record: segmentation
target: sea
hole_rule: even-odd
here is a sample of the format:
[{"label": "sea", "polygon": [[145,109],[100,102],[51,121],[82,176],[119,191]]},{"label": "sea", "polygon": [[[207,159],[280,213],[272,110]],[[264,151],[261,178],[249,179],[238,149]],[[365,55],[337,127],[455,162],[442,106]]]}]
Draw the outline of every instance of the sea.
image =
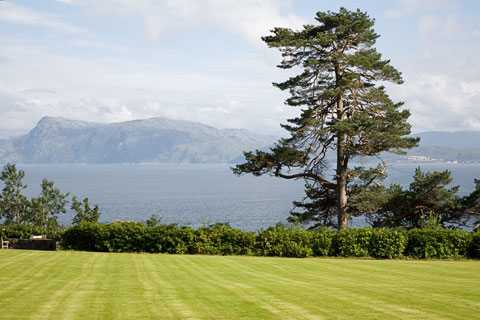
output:
[{"label": "sea", "polygon": [[[28,186],[23,193],[29,197],[39,195],[42,178],[54,181],[56,187],[64,193],[68,192],[81,200],[88,198],[90,204],[98,204],[101,214],[99,221],[107,223],[115,221],[145,221],[154,214],[162,218],[161,222],[168,224],[173,223],[190,226],[194,228],[218,222],[228,222],[232,227],[244,230],[254,231],[286,221],[293,206],[292,201],[302,199],[304,185],[303,181],[286,180],[268,176],[257,177],[250,175],[237,176],[233,174],[229,165],[221,164],[117,164],[93,165],[71,164],[51,165],[23,164],[16,167],[25,171],[24,181]],[[437,171],[450,170],[453,178],[451,186],[460,185],[459,195],[463,196],[474,190],[474,178],[480,179],[480,164],[432,163],[393,163],[388,171],[389,175],[385,182],[388,186],[392,181],[403,186],[408,186],[417,167],[421,167],[423,171]],[[70,226],[74,213],[70,210],[58,218],[59,224]],[[362,221],[352,221],[352,227],[362,227]]]}]

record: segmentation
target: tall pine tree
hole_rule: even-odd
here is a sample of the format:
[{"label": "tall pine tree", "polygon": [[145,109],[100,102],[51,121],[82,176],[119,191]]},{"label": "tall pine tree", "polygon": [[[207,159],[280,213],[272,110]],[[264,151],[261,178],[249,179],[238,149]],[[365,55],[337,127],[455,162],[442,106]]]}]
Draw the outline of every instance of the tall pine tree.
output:
[{"label": "tall pine tree", "polygon": [[[375,201],[379,195],[376,191],[377,181],[385,175],[385,165],[382,161],[377,168],[358,167],[350,170],[349,163],[355,157],[377,156],[384,151],[403,153],[402,149],[414,147],[418,143],[418,139],[403,137],[411,132],[407,120],[410,114],[408,110],[401,110],[402,103],[393,103],[382,86],[377,83],[386,81],[402,84],[401,74],[373,48],[378,36],[373,29],[374,20],[361,10],[351,11],[342,8],[337,12],[319,12],[316,16],[319,25],[305,25],[302,30],[296,31],[286,28],[275,28],[270,35],[262,38],[270,48],[279,48],[283,58],[278,68],[289,69],[302,69],[301,73],[281,83],[273,83],[279,89],[288,91],[290,95],[285,104],[301,109],[300,117],[288,120],[288,124],[281,125],[291,134],[290,138],[280,139],[270,152],[258,151],[245,153],[246,163],[237,165],[233,170],[236,175],[251,173],[255,175],[268,174],[287,179],[304,179],[306,184],[306,196],[303,201],[294,203],[304,211],[293,213],[292,219],[314,224],[335,225],[340,229],[348,228],[348,219],[356,213],[355,206],[368,207],[368,201]],[[324,160],[330,149],[336,153],[335,175],[328,177],[328,163]]]}]

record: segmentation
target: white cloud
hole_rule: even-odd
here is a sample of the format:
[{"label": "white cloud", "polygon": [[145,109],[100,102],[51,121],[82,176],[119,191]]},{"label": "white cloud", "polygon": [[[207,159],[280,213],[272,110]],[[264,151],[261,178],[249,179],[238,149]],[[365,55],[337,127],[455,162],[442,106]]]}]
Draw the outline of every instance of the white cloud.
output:
[{"label": "white cloud", "polygon": [[[263,133],[284,134],[278,125],[297,114],[298,110],[282,105],[287,94],[271,86],[271,82],[284,80],[291,74],[287,71],[274,68],[279,60],[278,51],[268,49],[259,39],[275,26],[298,28],[306,22],[290,11],[288,0],[247,0],[241,1],[199,0],[56,0],[76,7],[68,8],[81,13],[81,18],[91,15],[111,23],[113,29],[125,20],[142,23],[146,36],[152,43],[130,38],[131,34],[115,43],[118,30],[94,29],[104,24],[88,17],[84,20],[90,31],[83,33],[60,17],[9,4],[8,14],[0,9],[0,20],[62,30],[74,34],[66,39],[51,33],[40,39],[14,34],[0,38],[0,120],[0,136],[6,130],[31,129],[42,116],[47,115],[105,122],[120,121],[159,116],[196,121],[219,127],[242,127]],[[479,129],[480,83],[480,67],[476,56],[480,49],[479,27],[455,12],[449,13],[440,7],[454,8],[456,4],[451,1],[399,1],[397,7],[387,11],[386,17],[399,18],[410,16],[418,19],[418,31],[408,37],[419,46],[412,45],[411,56],[403,51],[398,67],[403,72],[406,84],[389,90],[394,100],[405,101],[412,114],[412,123],[415,131],[436,130],[468,130]],[[206,31],[203,46],[189,46],[187,33],[199,28]],[[232,41],[241,38],[244,43],[235,43],[236,52],[230,51],[226,54],[220,51]],[[137,49],[133,44],[143,46]],[[1,7],[8,2],[0,2]]]},{"label": "white cloud", "polygon": [[404,85],[390,89],[392,96],[395,100],[402,100],[406,102],[405,107],[411,111],[411,115],[410,122],[416,132],[445,130],[449,131],[476,130],[480,130],[480,83],[476,82],[466,82],[461,80],[462,76],[449,76],[432,72],[422,71],[410,76],[406,76]]},{"label": "white cloud", "polygon": [[[96,30],[57,42],[32,40],[13,36],[6,41],[0,41],[0,47],[3,78],[0,82],[0,99],[13,110],[0,110],[0,119],[14,119],[19,121],[1,122],[0,130],[30,130],[42,116],[48,115],[103,122],[122,121],[159,116],[196,121],[220,127],[241,127],[264,133],[283,133],[278,124],[297,112],[283,106],[284,95],[271,85],[271,81],[285,78],[285,72],[274,69],[279,57],[277,52],[258,51],[261,36],[268,34],[268,30],[276,26],[300,27],[302,20],[293,14],[284,14],[282,10],[289,2],[272,0],[261,1],[247,0],[241,2],[212,0],[201,1],[105,0],[101,1],[85,0],[56,0],[62,2],[83,7],[82,13],[138,19],[143,21],[148,38],[165,46],[165,42],[159,40],[177,35],[190,29],[206,27],[223,31],[247,41],[254,49],[209,61],[200,60],[187,66],[180,65],[176,54],[157,52],[155,59],[139,60],[124,43],[119,45],[93,34]],[[76,27],[63,22],[58,17],[11,4],[8,13],[2,17],[12,22],[62,29],[68,32],[77,32]],[[77,48],[91,50],[97,54],[84,55],[75,52]],[[261,48],[267,48],[262,42]]]},{"label": "white cloud", "polygon": [[[408,10],[417,14],[418,28],[417,40],[418,48],[409,59],[404,58],[402,62],[409,61],[403,67],[403,71],[405,82],[403,86],[389,88],[395,100],[406,101],[405,107],[409,109],[412,114],[410,122],[415,132],[434,130],[456,131],[461,130],[480,130],[480,124],[480,66],[477,55],[480,50],[480,39],[475,36],[475,31],[478,26],[469,16],[455,11],[444,13],[424,13],[430,9],[435,9],[436,3],[415,4],[404,2],[410,6]],[[448,2],[449,6],[454,6],[456,2]]]},{"label": "white cloud", "polygon": [[19,24],[50,28],[67,33],[78,33],[85,32],[86,30],[77,26],[66,23],[54,15],[49,14],[36,11],[29,8],[20,6],[7,2],[0,2],[0,20],[12,23]]},{"label": "white cloud", "polygon": [[36,43],[30,43],[19,40],[0,41],[0,51],[8,57],[10,61],[2,66],[3,79],[0,79],[0,104],[7,108],[0,110],[0,119],[15,119],[15,121],[1,121],[0,134],[4,134],[5,130],[22,129],[27,133],[43,115],[60,116],[88,121],[113,122],[160,116],[197,121],[219,127],[240,127],[263,133],[280,132],[278,122],[274,125],[268,124],[265,120],[273,116],[285,120],[286,114],[283,109],[271,110],[275,105],[283,105],[284,96],[276,89],[270,83],[276,73],[274,66],[248,56],[240,56],[228,57],[229,63],[221,60],[218,73],[207,70],[195,70],[183,69],[169,60],[154,63],[127,59],[119,56],[86,57],[72,56],[60,53],[55,49]]},{"label": "white cloud", "polygon": [[79,5],[87,5],[93,9],[96,14],[138,18],[142,20],[149,39],[154,41],[175,36],[179,33],[194,28],[213,27],[231,31],[238,34],[248,41],[256,44],[260,42],[260,37],[267,34],[273,27],[280,26],[298,28],[302,26],[305,21],[297,15],[291,14],[281,14],[281,9],[289,6],[289,1],[273,0],[246,0],[240,1],[206,0],[201,1],[195,0],[160,0],[138,0],[134,1],[124,0],[105,0],[101,1],[87,0],[72,0],[67,2]]}]

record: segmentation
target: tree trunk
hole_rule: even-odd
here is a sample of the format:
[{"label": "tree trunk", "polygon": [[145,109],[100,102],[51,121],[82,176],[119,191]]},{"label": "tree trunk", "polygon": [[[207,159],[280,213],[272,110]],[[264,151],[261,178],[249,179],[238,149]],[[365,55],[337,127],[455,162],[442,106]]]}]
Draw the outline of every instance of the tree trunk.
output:
[{"label": "tree trunk", "polygon": [[345,157],[344,150],[344,134],[338,136],[337,161],[336,179],[337,181],[337,205],[338,225],[338,229],[348,229],[348,216],[346,211],[347,203],[347,194],[346,190],[347,184],[347,161]]},{"label": "tree trunk", "polygon": [[[347,203],[347,194],[346,190],[347,186],[347,176],[348,160],[345,154],[345,135],[342,133],[337,133],[337,166],[336,170],[337,190],[337,205],[338,229],[348,229],[348,216],[346,211]],[[344,118],[343,111],[343,101],[339,97],[337,105],[337,112],[338,120],[340,121]]]}]

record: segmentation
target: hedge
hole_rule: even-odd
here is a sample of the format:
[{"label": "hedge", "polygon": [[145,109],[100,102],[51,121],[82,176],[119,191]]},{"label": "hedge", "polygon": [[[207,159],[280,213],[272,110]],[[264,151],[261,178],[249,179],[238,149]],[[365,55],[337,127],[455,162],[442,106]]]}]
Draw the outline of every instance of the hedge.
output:
[{"label": "hedge", "polygon": [[411,257],[424,259],[427,258],[438,258],[442,259],[451,258],[457,258],[466,257],[473,240],[472,234],[464,231],[456,230],[442,229],[438,230],[434,229],[413,229],[408,234],[408,244],[406,250]]},{"label": "hedge", "polygon": [[60,240],[64,230],[61,227],[56,230],[48,230],[44,228],[36,226],[27,225],[21,224],[16,224],[14,225],[0,225],[0,236],[4,238],[9,238],[28,239],[32,235],[47,235],[47,238],[51,239]]},{"label": "hedge", "polygon": [[365,257],[381,259],[408,257],[425,259],[432,258],[446,259],[469,258],[480,259],[480,233],[445,229],[436,230],[430,229],[397,230],[365,228],[336,231],[326,229],[313,231],[301,229],[281,224],[256,232],[249,232],[231,228],[228,224],[216,224],[195,229],[174,224],[148,227],[140,223],[129,222],[106,224],[90,223],[86,222],[69,228],[62,234],[62,246],[67,249],[93,251],[116,252],[139,252],[162,253],[226,255],[241,255],[295,257],[330,256],[343,257]]}]

